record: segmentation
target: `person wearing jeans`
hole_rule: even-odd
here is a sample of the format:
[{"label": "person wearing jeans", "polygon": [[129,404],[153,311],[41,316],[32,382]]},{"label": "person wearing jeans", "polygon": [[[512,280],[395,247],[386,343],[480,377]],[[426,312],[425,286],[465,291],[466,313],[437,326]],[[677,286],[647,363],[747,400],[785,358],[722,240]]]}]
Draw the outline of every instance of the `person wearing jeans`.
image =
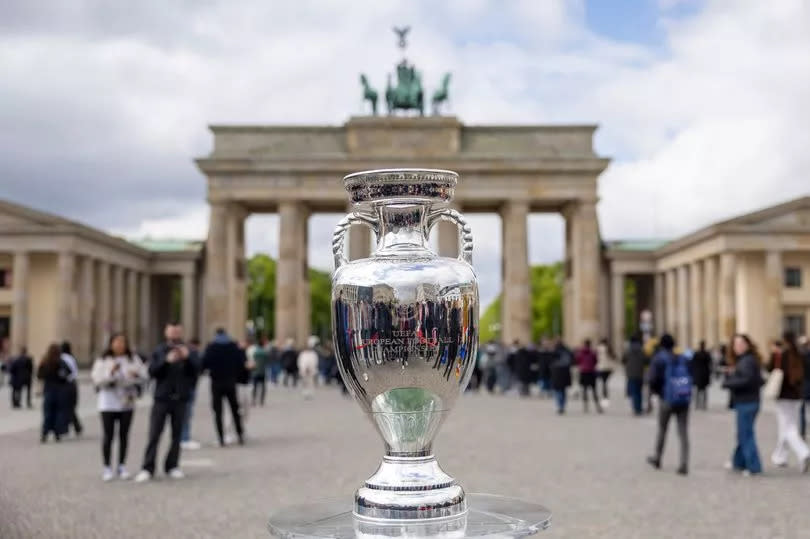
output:
[{"label": "person wearing jeans", "polygon": [[623,355],[622,360],[624,364],[627,382],[627,394],[631,401],[632,408],[634,415],[639,416],[642,414],[642,398],[644,371],[646,362],[646,358],[641,339],[641,335],[637,333],[631,337],[629,346]]},{"label": "person wearing jeans", "polygon": [[552,350],[552,354],[550,360],[550,385],[553,391],[558,414],[561,415],[565,413],[567,397],[567,388],[572,385],[571,366],[571,353],[559,340]]},{"label": "person wearing jeans", "polygon": [[743,334],[736,334],[733,340],[731,352],[734,358],[734,370],[727,377],[722,386],[731,391],[736,416],[737,442],[731,461],[727,464],[727,468],[742,472],[747,475],[762,473],[762,468],[756,441],[755,429],[754,425],[760,406],[760,390],[763,383],[760,367],[761,362],[756,348],[748,336]]},{"label": "person wearing jeans", "polygon": [[735,402],[737,437],[737,444],[734,450],[731,463],[734,470],[747,472],[751,474],[756,474],[761,473],[762,468],[756,441],[755,430],[755,421],[760,409],[760,401],[752,402]]}]

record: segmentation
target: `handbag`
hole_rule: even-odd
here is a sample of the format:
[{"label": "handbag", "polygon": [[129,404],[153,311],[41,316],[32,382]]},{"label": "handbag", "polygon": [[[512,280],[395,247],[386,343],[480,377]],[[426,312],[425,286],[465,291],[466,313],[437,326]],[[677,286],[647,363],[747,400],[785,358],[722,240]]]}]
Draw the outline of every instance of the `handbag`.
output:
[{"label": "handbag", "polygon": [[763,390],[763,397],[768,400],[774,401],[779,397],[784,379],[784,372],[781,367],[781,355],[775,359],[775,368],[770,372]]}]

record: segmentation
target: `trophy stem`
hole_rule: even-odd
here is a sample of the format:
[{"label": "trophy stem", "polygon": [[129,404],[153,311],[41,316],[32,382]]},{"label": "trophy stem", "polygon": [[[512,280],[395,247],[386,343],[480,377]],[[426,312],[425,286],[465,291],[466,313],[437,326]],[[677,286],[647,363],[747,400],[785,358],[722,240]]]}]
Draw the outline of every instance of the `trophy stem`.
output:
[{"label": "trophy stem", "polygon": [[450,476],[441,469],[434,455],[430,454],[425,456],[409,457],[386,455],[377,471],[355,494],[355,515],[361,518],[402,520],[447,518],[459,516],[467,511],[464,489]]}]

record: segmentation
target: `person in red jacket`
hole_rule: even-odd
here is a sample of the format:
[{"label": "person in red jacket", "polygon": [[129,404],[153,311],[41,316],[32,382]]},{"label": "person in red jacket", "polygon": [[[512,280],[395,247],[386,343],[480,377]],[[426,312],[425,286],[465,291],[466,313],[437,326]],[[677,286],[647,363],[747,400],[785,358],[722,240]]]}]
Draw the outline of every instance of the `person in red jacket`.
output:
[{"label": "person in red jacket", "polygon": [[585,339],[583,347],[576,352],[575,359],[579,372],[579,376],[580,384],[582,388],[584,411],[588,413],[588,391],[591,391],[597,412],[601,414],[603,411],[596,390],[596,374],[597,356],[595,351],[591,346],[591,340]]}]

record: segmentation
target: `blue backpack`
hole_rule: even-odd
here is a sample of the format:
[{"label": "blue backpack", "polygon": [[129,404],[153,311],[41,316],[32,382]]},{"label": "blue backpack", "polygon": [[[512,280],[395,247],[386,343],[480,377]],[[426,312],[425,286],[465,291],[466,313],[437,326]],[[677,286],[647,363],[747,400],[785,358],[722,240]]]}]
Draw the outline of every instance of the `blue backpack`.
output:
[{"label": "blue backpack", "polygon": [[691,404],[692,388],[692,378],[686,358],[679,355],[674,358],[666,357],[664,387],[663,396],[665,401],[672,407],[687,407]]}]

